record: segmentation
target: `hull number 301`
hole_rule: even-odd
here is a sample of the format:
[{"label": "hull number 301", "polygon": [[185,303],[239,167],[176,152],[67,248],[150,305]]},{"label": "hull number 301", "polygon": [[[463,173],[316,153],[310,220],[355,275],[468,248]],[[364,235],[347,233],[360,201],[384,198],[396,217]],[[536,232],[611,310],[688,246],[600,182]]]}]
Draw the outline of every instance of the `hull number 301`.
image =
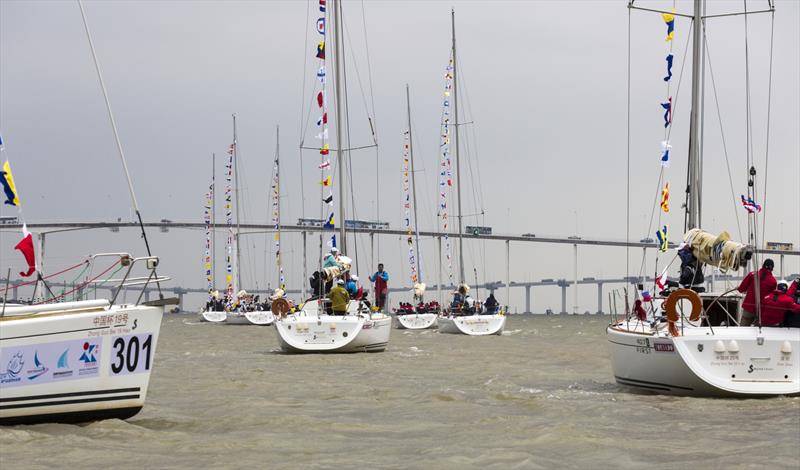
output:
[{"label": "hull number 301", "polygon": [[152,334],[142,335],[134,335],[114,337],[112,344],[112,358],[110,366],[112,374],[117,375],[133,374],[150,371],[152,350]]}]

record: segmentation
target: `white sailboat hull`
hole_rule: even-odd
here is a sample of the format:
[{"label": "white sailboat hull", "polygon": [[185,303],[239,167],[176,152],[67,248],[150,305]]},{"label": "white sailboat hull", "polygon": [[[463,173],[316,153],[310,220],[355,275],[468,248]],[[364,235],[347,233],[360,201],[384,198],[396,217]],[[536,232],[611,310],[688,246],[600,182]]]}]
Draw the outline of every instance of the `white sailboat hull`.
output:
[{"label": "white sailboat hull", "polygon": [[434,313],[416,313],[412,314],[395,314],[396,327],[399,329],[410,329],[415,330],[422,329],[435,328],[437,324],[438,315]]},{"label": "white sailboat hull", "polygon": [[50,305],[50,311],[9,316],[0,319],[0,424],[50,422],[77,422],[109,418],[125,419],[136,414],[144,405],[154,361],[164,307],[139,305],[98,306],[95,300]]},{"label": "white sailboat hull", "polygon": [[462,334],[473,336],[502,335],[506,321],[506,316],[501,314],[494,314],[492,315],[474,315],[442,317],[438,317],[439,333]]},{"label": "white sailboat hull", "polygon": [[346,315],[329,315],[320,309],[317,301],[312,301],[305,304],[301,311],[289,314],[284,318],[277,318],[274,323],[281,349],[285,352],[294,353],[338,353],[361,352],[379,352],[385,350],[388,344],[391,330],[391,318],[381,313],[367,313],[361,308],[360,302],[350,301]]},{"label": "white sailboat hull", "polygon": [[744,396],[791,395],[800,393],[800,328],[752,327],[685,327],[679,337],[672,337],[662,328],[650,329],[649,325],[636,322],[620,322],[607,327],[612,366],[617,383],[660,393],[696,396]]},{"label": "white sailboat hull", "polygon": [[271,311],[256,311],[242,313],[238,312],[209,311],[201,313],[201,318],[205,321],[215,323],[222,323],[232,325],[251,325],[266,326],[271,325],[274,321],[274,316]]}]

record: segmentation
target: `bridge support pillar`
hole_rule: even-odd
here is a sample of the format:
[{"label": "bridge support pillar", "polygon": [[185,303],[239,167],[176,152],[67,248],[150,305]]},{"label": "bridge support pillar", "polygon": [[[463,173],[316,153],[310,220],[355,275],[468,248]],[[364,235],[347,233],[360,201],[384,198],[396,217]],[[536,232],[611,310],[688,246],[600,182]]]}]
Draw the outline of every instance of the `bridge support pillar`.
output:
[{"label": "bridge support pillar", "polygon": [[178,311],[181,312],[183,311],[183,298],[184,294],[182,291],[177,293],[178,297]]},{"label": "bridge support pillar", "polygon": [[526,284],[525,289],[525,311],[524,313],[528,314],[532,314],[531,307],[531,292],[532,286]]},{"label": "bridge support pillar", "polygon": [[598,303],[597,312],[595,312],[599,315],[603,315],[603,285],[602,281],[597,283],[598,293]]},{"label": "bridge support pillar", "polygon": [[560,313],[562,314],[566,314],[568,313],[566,309],[566,300],[568,283],[565,281],[561,281],[560,286],[562,291],[561,300],[562,300],[561,305],[561,309]]}]

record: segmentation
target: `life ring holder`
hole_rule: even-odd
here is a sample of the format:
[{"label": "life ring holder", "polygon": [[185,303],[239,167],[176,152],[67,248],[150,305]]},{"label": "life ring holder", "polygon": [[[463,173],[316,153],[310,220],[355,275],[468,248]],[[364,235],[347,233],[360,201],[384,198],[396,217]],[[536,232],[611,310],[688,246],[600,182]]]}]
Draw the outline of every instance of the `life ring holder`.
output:
[{"label": "life ring holder", "polygon": [[291,310],[289,302],[284,298],[278,298],[273,301],[271,305],[271,310],[274,316],[284,319]]},{"label": "life ring holder", "polygon": [[675,337],[680,336],[680,332],[678,331],[677,324],[681,316],[677,309],[679,300],[688,300],[691,304],[692,310],[688,321],[695,322],[699,320],[702,312],[702,301],[699,295],[694,290],[682,288],[675,291],[670,294],[664,303],[664,307],[667,315],[669,333]]}]

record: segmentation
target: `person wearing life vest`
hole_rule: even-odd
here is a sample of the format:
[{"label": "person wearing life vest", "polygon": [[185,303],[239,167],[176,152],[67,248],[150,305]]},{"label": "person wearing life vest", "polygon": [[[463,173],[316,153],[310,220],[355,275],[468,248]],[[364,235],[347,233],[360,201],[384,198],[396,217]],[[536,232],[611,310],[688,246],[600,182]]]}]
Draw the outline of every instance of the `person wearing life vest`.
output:
[{"label": "person wearing life vest", "polygon": [[[740,322],[740,326],[748,326],[752,325],[756,317],[757,308],[756,303],[756,272],[749,272],[740,284],[737,289],[741,293],[745,293],[745,297],[742,304],[742,314]],[[772,259],[766,259],[757,273],[757,277],[759,284],[759,295],[762,299],[773,292],[777,286],[777,282],[772,273],[774,267],[774,263]]]},{"label": "person wearing life vest", "polygon": [[345,281],[341,279],[338,279],[335,286],[331,290],[328,295],[331,302],[331,308],[333,315],[346,315],[349,298],[350,298],[348,293],[344,286]]},{"label": "person wearing life vest", "polygon": [[388,272],[384,271],[384,265],[379,262],[377,270],[373,275],[368,278],[375,284],[375,306],[381,311],[383,311],[388,293],[388,283],[389,277]]},{"label": "person wearing life vest", "polygon": [[788,286],[787,282],[782,282],[777,285],[776,290],[772,293],[765,296],[762,303],[762,326],[797,326],[797,320],[800,320],[800,307],[787,292]]}]

